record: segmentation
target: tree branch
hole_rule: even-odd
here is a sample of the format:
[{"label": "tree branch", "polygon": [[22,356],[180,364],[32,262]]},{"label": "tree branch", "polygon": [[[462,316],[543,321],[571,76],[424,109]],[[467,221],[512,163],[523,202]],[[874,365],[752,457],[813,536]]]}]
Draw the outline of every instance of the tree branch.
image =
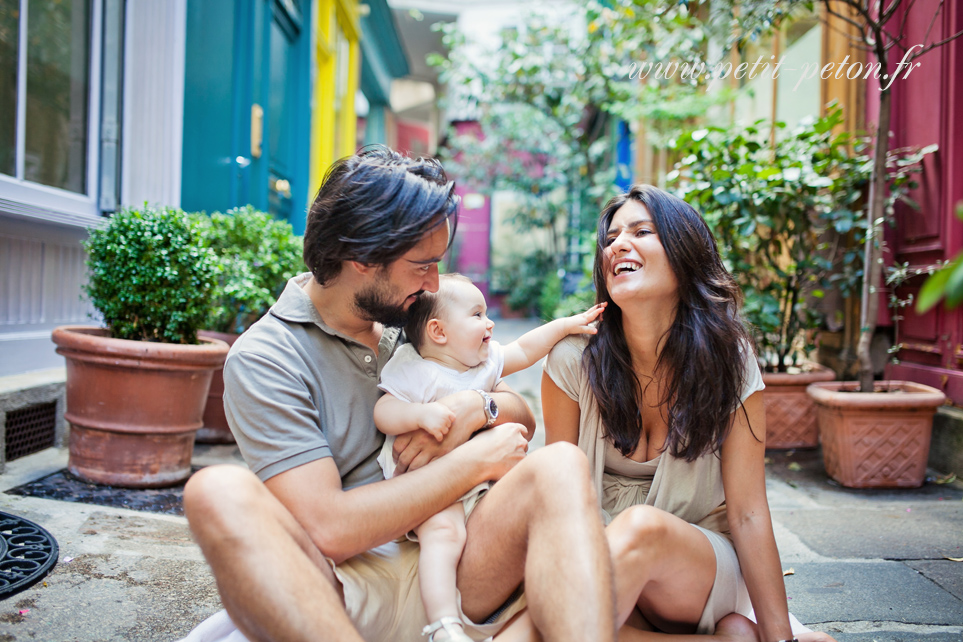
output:
[{"label": "tree branch", "polygon": [[963,36],[963,30],[939,41],[925,47],[917,53],[911,56],[909,60],[910,62],[930,51],[962,36]]},{"label": "tree branch", "polygon": [[905,26],[910,12],[915,4],[916,0],[910,0],[909,4],[903,14],[898,33],[905,33]]},{"label": "tree branch", "polygon": [[928,27],[925,35],[923,40],[924,45],[929,39],[931,31],[935,23],[937,18],[940,14],[943,8],[944,0],[940,0],[939,4],[935,12]]},{"label": "tree branch", "polygon": [[888,8],[881,11],[879,20],[881,24],[886,24],[895,12],[899,7],[902,0],[893,0]]},{"label": "tree branch", "polygon": [[888,40],[884,46],[887,51],[897,45],[905,53],[906,48],[900,42],[903,38],[903,34],[901,31],[898,36],[894,36],[891,34],[880,25],[880,31]]},{"label": "tree branch", "polygon": [[863,33],[860,29],[859,35],[854,35],[848,31],[844,31],[840,26],[831,25],[828,21],[825,21],[825,26],[837,34],[847,38],[851,46],[852,46],[863,51],[870,51],[871,47],[867,42]]},{"label": "tree branch", "polygon": [[824,7],[829,14],[844,21],[857,29],[860,35],[862,42],[868,47],[870,46],[865,33],[865,24],[859,22],[849,17],[837,12],[832,9],[829,1],[828,0],[824,2]]}]

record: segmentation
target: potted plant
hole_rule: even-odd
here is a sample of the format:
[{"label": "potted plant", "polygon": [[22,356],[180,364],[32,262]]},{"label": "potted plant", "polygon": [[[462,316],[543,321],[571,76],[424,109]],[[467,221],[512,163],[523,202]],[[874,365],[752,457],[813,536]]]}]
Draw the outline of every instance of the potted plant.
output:
[{"label": "potted plant", "polygon": [[[859,382],[814,382],[806,390],[817,407],[817,417],[823,448],[823,458],[827,474],[844,486],[858,488],[916,487],[923,485],[935,411],[945,400],[945,394],[932,387],[914,382],[896,380],[874,381],[872,361],[861,355]],[[889,218],[898,202],[902,201],[908,206],[917,207],[906,195],[918,186],[912,176],[922,171],[922,158],[936,149],[932,146],[924,149],[903,148],[889,151],[884,169],[886,174],[884,211]],[[912,303],[912,298],[900,299],[896,290],[907,279],[930,270],[915,269],[912,276],[908,265],[889,267],[885,285],[889,290],[888,303],[894,311],[893,320],[898,323],[901,311]],[[875,328],[875,311],[870,326],[866,326],[867,310],[874,308],[866,299],[878,299],[878,288],[866,286],[864,281],[862,291],[860,351],[864,349],[866,327]],[[883,220],[876,220],[864,242],[876,249],[864,251],[865,260],[881,263],[883,247],[878,239]],[[862,272],[871,280],[880,272],[867,267]],[[895,357],[900,348],[897,344],[889,351]]]},{"label": "potted plant", "polygon": [[812,306],[831,286],[844,291],[855,286],[855,280],[842,278],[841,274],[852,274],[851,265],[857,260],[856,252],[834,251],[840,237],[860,235],[858,203],[869,175],[860,142],[848,134],[833,134],[833,129],[842,122],[842,110],[833,107],[824,118],[804,124],[788,134],[780,122],[772,128],[760,122],[748,127],[709,128],[682,135],[674,145],[682,158],[668,178],[675,184],[681,197],[700,208],[713,231],[724,257],[745,296],[744,314],[752,327],[764,375],[767,430],[766,448],[810,448],[818,446],[818,431],[812,404],[805,389],[811,382],[834,380],[835,372],[806,359],[824,319]]},{"label": "potted plant", "polygon": [[[877,324],[883,246],[879,241],[882,223],[890,218],[895,202],[903,197],[910,183],[908,175],[915,171],[913,157],[934,149],[907,154],[890,151],[890,132],[893,88],[900,86],[900,72],[913,69],[920,57],[962,36],[963,31],[932,32],[934,25],[951,23],[941,11],[952,3],[940,2],[934,11],[922,41],[909,37],[908,14],[915,9],[913,0],[892,0],[887,3],[874,3],[867,0],[820,0],[826,15],[847,26],[853,46],[865,52],[868,64],[877,65],[882,74],[878,86],[867,95],[879,93],[878,126],[873,140],[872,173],[863,225],[867,231],[864,253],[858,344],[859,383],[813,383],[808,390],[819,406],[819,421],[827,472],[841,483],[850,486],[919,486],[923,481],[935,401],[941,393],[935,389],[898,381],[876,382],[871,347]],[[760,0],[749,3],[730,0],[725,2],[733,19],[737,17],[747,37],[778,25],[799,3],[795,0]],[[916,413],[929,418],[903,424],[892,421],[898,408],[906,407],[914,399],[919,399],[920,409]],[[878,425],[891,424],[891,429],[875,435],[867,431],[872,422],[865,413],[873,401],[879,403]],[[842,417],[844,405],[851,405],[854,414],[851,421]],[[854,462],[865,461],[847,471],[844,462]],[[905,452],[895,446],[901,442],[913,447]],[[858,453],[844,453],[843,446],[858,448]],[[909,458],[917,460],[912,466],[903,465]],[[913,470],[912,476],[898,473]],[[925,436],[915,434],[921,430],[927,431]]]},{"label": "potted plant", "polygon": [[[284,288],[287,280],[305,269],[302,256],[303,239],[295,235],[290,224],[249,206],[207,216],[202,213],[192,215],[207,244],[215,253],[219,266],[217,283],[210,301],[210,314],[199,336],[219,339],[231,346],[239,335],[265,314]],[[234,439],[227,422],[223,406],[223,376],[220,368],[214,373],[203,415],[203,427],[197,432],[196,441],[203,443],[233,443]]]},{"label": "potted plant", "polygon": [[175,484],[189,477],[194,434],[201,425],[201,415],[213,371],[223,363],[229,347],[221,341],[197,338],[197,329],[206,319],[216,274],[216,258],[204,244],[197,227],[186,214],[176,209],[145,207],[141,209],[125,209],[112,216],[104,227],[91,229],[85,245],[88,254],[89,282],[84,288],[107,327],[66,326],[55,329],[52,336],[67,364],[67,420],[71,423],[68,470],[87,481],[126,487],[157,487]]},{"label": "potted plant", "polygon": [[[811,385],[808,392],[815,401],[823,444],[823,456],[827,474],[847,487],[918,487],[923,483],[928,458],[934,412],[945,400],[945,395],[934,388],[913,382],[891,380],[876,382],[874,393],[863,393],[854,382],[835,382]],[[913,305],[913,295],[899,297],[898,288],[910,279],[933,271],[929,268],[911,268],[908,262],[888,267],[885,283],[889,291],[888,300],[897,336],[903,310]],[[893,363],[898,363],[899,343],[889,349]]]}]

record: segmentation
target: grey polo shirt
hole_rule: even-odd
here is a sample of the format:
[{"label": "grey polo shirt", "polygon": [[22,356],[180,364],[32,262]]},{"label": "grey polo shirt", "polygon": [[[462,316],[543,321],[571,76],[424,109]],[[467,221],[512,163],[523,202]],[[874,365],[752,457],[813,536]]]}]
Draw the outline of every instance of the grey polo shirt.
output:
[{"label": "grey polo shirt", "polygon": [[306,463],[331,456],[340,472],[343,487],[348,488],[384,479],[377,459],[385,437],[375,429],[372,409],[382,393],[378,388],[380,372],[400,343],[400,329],[385,328],[377,355],[368,347],[334,330],[326,324],[302,286],[312,275],[306,273],[291,279],[275,305],[233,344],[224,367],[224,405],[228,421],[248,466],[263,480]]}]

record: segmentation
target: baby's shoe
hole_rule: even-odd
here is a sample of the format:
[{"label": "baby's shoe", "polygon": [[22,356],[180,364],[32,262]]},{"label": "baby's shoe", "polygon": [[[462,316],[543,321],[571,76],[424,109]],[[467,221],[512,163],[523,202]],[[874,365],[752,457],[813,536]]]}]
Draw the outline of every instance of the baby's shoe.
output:
[{"label": "baby's shoe", "polygon": [[443,631],[444,637],[439,637],[438,642],[474,642],[464,631],[463,624],[458,618],[450,617],[444,617],[425,627],[422,632],[422,636],[428,636],[428,642],[436,642],[435,638],[439,631]]}]

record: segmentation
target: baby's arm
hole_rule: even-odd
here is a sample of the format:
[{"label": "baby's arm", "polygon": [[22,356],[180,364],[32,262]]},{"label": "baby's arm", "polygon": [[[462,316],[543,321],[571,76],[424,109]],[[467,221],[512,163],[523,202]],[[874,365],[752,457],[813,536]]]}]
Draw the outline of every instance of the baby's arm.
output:
[{"label": "baby's arm", "polygon": [[398,435],[422,429],[428,432],[439,441],[447,434],[455,418],[455,414],[446,406],[438,402],[426,403],[411,403],[397,398],[390,394],[385,394],[376,404],[374,411],[374,420],[379,431],[388,435]]},{"label": "baby's arm", "polygon": [[590,324],[601,316],[607,304],[602,302],[583,313],[569,317],[554,320],[523,335],[515,341],[504,346],[504,362],[503,375],[509,375],[529,367],[549,353],[554,345],[570,334],[597,334],[597,329]]}]

